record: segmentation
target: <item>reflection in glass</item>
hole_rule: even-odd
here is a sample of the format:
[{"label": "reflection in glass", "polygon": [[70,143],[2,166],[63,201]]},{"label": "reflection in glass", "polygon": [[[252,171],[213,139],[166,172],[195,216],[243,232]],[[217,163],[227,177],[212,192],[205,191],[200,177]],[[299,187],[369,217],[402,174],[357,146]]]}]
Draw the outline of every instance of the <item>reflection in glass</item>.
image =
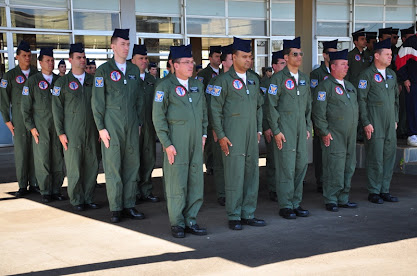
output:
[{"label": "reflection in glass", "polygon": [[74,12],[74,28],[78,30],[113,30],[120,27],[119,18],[119,13],[103,13],[81,12]]},{"label": "reflection in glass", "polygon": [[168,54],[170,50],[170,46],[178,46],[182,44],[182,40],[180,39],[162,39],[146,38],[148,39],[144,39],[144,43],[147,47],[148,53],[159,53],[157,54],[164,53],[164,52]]},{"label": "reflection in glass", "polygon": [[197,34],[218,35],[225,35],[225,21],[224,19],[220,19],[198,18],[187,18],[187,33],[192,34]]},{"label": "reflection in glass", "polygon": [[233,19],[229,19],[229,35],[236,35],[247,36],[251,35],[258,36],[262,36],[266,35],[266,21],[259,20],[255,20]]},{"label": "reflection in glass", "polygon": [[44,0],[40,1],[26,0],[10,0],[10,5],[17,5],[30,6],[49,7],[64,8],[68,8],[68,1],[66,0]]},{"label": "reflection in glass", "polygon": [[295,21],[272,21],[272,34],[273,36],[288,35],[292,36],[295,35]]},{"label": "reflection in glass", "polygon": [[349,24],[347,23],[337,23],[331,22],[333,23],[327,22],[318,22],[317,25],[317,34],[320,36],[335,36],[335,37],[339,36],[344,37],[348,36]]},{"label": "reflection in glass", "polygon": [[46,29],[69,29],[68,12],[63,10],[51,10],[31,9],[11,8],[11,22],[13,27],[33,28]]},{"label": "reflection in glass", "polygon": [[179,17],[166,17],[146,16],[136,16],[136,26],[137,32],[154,33],[173,33],[177,34],[181,33],[181,21]]},{"label": "reflection in glass", "polygon": [[83,43],[85,49],[103,49],[108,50],[112,48],[110,46],[111,42],[111,37],[109,36],[96,36],[80,35],[76,35],[75,38],[75,43]]},{"label": "reflection in glass", "polygon": [[167,14],[174,15],[180,15],[180,9],[181,7],[180,0],[150,0],[152,1],[146,0],[136,0],[135,3],[136,8],[136,12],[141,13]]},{"label": "reflection in glass", "polygon": [[73,8],[76,9],[100,10],[117,11],[119,11],[119,1],[109,0],[91,0],[87,1],[83,0],[72,0],[73,2]]},{"label": "reflection in glass", "polygon": [[6,16],[5,9],[4,7],[0,7],[0,26],[7,26],[6,20]]}]

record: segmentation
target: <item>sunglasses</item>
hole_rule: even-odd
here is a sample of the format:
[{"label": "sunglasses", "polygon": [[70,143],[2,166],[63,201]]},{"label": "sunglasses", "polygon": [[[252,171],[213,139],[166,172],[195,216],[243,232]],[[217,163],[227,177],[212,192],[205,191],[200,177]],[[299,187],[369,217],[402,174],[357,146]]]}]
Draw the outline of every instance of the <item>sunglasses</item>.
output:
[{"label": "sunglasses", "polygon": [[301,57],[305,54],[302,52],[295,52],[291,53],[292,56],[296,57],[300,56]]}]

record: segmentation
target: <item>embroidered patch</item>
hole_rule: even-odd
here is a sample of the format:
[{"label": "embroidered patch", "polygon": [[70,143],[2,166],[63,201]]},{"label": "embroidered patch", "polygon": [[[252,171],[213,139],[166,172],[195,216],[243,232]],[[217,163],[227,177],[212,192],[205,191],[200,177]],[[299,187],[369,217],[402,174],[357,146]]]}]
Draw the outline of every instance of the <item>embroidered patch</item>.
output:
[{"label": "embroidered patch", "polygon": [[22,91],[22,95],[27,96],[29,95],[29,88],[26,86],[24,86]]},{"label": "embroidered patch", "polygon": [[343,95],[343,89],[341,87],[337,86],[335,88],[336,93],[340,95]]},{"label": "embroidered patch", "polygon": [[204,78],[203,77],[197,77],[197,81],[198,79],[202,84],[204,80]]},{"label": "embroidered patch", "polygon": [[69,88],[72,90],[77,90],[79,87],[77,83],[77,82],[74,81],[69,83]]},{"label": "embroidered patch", "polygon": [[212,73],[212,78],[216,77],[217,75],[217,73]]},{"label": "embroidered patch", "polygon": [[264,95],[266,92],[266,88],[264,87],[260,87],[261,90]]},{"label": "embroidered patch", "polygon": [[175,91],[177,95],[182,97],[185,96],[186,92],[184,88],[181,86],[177,86],[175,89]]},{"label": "embroidered patch", "polygon": [[300,86],[305,86],[306,84],[305,80],[300,80],[299,83]]},{"label": "embroidered patch", "polygon": [[393,76],[391,75],[387,75],[387,79],[393,79]]},{"label": "embroidered patch", "polygon": [[325,91],[321,91],[317,93],[319,94],[318,95],[317,100],[320,101],[325,101],[326,99],[326,93]]},{"label": "embroidered patch", "polygon": [[25,82],[25,78],[22,76],[20,75],[15,78],[17,79],[15,79],[18,84],[21,84]]},{"label": "embroidered patch", "polygon": [[61,87],[54,86],[53,90],[52,91],[52,95],[57,96],[61,95],[60,94]]},{"label": "embroidered patch", "polygon": [[374,62],[373,61],[373,56],[370,56],[369,59],[370,63]]},{"label": "embroidered patch", "polygon": [[313,88],[315,88],[318,84],[318,80],[316,79],[311,79],[310,83],[310,87]]},{"label": "embroidered patch", "polygon": [[323,80],[324,80],[328,79],[328,75],[324,76]]},{"label": "embroidered patch", "polygon": [[214,85],[208,85],[206,89],[206,93],[211,95],[212,94],[213,86]]},{"label": "embroidered patch", "polygon": [[164,92],[162,91],[156,91],[155,97],[154,101],[157,102],[162,102],[164,97]]},{"label": "embroidered patch", "polygon": [[38,87],[43,90],[46,90],[48,87],[48,83],[45,81],[41,81],[38,83]]},{"label": "embroidered patch", "polygon": [[358,88],[361,89],[366,89],[367,87],[367,80],[360,80],[359,83]]},{"label": "embroidered patch", "polygon": [[383,78],[382,77],[379,73],[376,73],[374,76],[375,81],[379,83],[382,82]]},{"label": "embroidered patch", "polygon": [[117,71],[112,71],[110,74],[111,79],[116,82],[120,80],[121,78],[121,74]]},{"label": "embroidered patch", "polygon": [[190,87],[190,92],[191,92],[195,93],[199,91],[198,88],[199,87]]},{"label": "embroidered patch", "polygon": [[243,84],[240,80],[236,79],[233,81],[233,87],[238,90],[242,89],[243,85]]},{"label": "embroidered patch", "polygon": [[3,79],[2,78],[0,85],[1,88],[7,88],[8,82],[7,80]]},{"label": "embroidered patch", "polygon": [[223,87],[217,86],[213,86],[212,95],[215,96],[220,96],[220,95],[222,88]]},{"label": "embroidered patch", "polygon": [[268,94],[275,95],[277,94],[277,85],[273,84],[270,84],[268,91]]},{"label": "embroidered patch", "polygon": [[255,83],[255,81],[251,80],[247,80],[249,86],[250,85],[254,85]]},{"label": "embroidered patch", "polygon": [[291,79],[287,79],[285,82],[285,87],[289,90],[290,90],[294,89],[295,85],[294,86],[294,81]]},{"label": "embroidered patch", "polygon": [[95,87],[102,87],[104,86],[103,77],[96,77],[95,80]]},{"label": "embroidered patch", "polygon": [[[132,80],[136,80],[136,75],[128,75],[128,79]],[[149,85],[149,82],[148,83]]]},{"label": "embroidered patch", "polygon": [[361,56],[358,54],[355,55],[355,60],[358,61],[362,60],[361,59]]}]

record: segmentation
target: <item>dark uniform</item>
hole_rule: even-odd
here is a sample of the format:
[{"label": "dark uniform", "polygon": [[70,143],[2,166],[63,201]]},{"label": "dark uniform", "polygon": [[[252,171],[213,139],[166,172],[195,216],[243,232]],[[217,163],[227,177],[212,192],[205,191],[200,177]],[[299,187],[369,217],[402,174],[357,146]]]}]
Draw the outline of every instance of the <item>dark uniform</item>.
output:
[{"label": "dark uniform", "polygon": [[359,74],[364,70],[369,67],[373,60],[373,56],[369,54],[370,53],[364,50],[361,54],[358,49],[356,47],[348,53],[348,62],[349,66],[348,73],[345,79],[352,83],[352,84],[357,85],[358,81]]}]

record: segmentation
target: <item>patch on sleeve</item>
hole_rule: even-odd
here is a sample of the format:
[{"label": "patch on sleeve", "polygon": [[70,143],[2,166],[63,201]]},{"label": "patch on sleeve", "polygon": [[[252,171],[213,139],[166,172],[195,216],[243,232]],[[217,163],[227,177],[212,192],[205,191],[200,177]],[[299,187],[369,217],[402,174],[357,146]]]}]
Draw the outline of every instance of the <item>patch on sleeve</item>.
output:
[{"label": "patch on sleeve", "polygon": [[320,101],[325,101],[326,99],[326,92],[324,91],[319,91],[318,94],[317,100]]},{"label": "patch on sleeve", "polygon": [[206,91],[206,93],[211,95],[213,90],[213,85],[209,84],[207,87],[205,93]]},{"label": "patch on sleeve", "polygon": [[318,80],[316,79],[311,79],[310,83],[310,87],[313,88],[315,88],[318,84]]},{"label": "patch on sleeve", "polygon": [[197,77],[197,81],[198,79],[202,84],[204,80],[204,77]]},{"label": "patch on sleeve", "polygon": [[1,79],[0,87],[3,88],[7,88],[8,82],[7,80],[3,79]]},{"label": "patch on sleeve", "polygon": [[155,102],[162,102],[164,97],[164,92],[162,91],[156,91],[155,98]]},{"label": "patch on sleeve", "polygon": [[57,96],[61,95],[60,94],[61,87],[54,86],[52,93],[52,95]]},{"label": "patch on sleeve", "polygon": [[361,89],[366,89],[367,87],[367,80],[360,80],[359,83],[358,88]]},{"label": "patch on sleeve", "polygon": [[277,93],[277,85],[273,84],[270,84],[269,88],[268,93],[272,95],[276,95]]},{"label": "patch on sleeve", "polygon": [[223,87],[217,86],[213,86],[212,95],[213,96],[220,96],[222,88]]},{"label": "patch on sleeve", "polygon": [[264,87],[260,87],[261,90],[263,94],[266,94],[266,88]]},{"label": "patch on sleeve", "polygon": [[27,96],[29,95],[29,88],[26,86],[24,86],[22,91],[22,95]]},{"label": "patch on sleeve", "polygon": [[95,87],[103,87],[104,85],[103,77],[95,77]]}]

